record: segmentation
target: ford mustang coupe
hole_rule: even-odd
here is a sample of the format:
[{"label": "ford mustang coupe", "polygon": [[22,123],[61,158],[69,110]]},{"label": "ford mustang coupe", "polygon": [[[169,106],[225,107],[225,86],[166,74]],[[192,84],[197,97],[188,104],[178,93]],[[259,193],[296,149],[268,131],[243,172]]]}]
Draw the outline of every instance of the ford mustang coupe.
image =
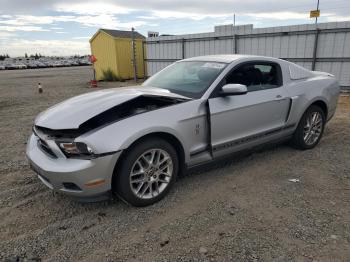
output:
[{"label": "ford mustang coupe", "polygon": [[161,199],[168,193],[176,180],[178,174],[188,168],[212,161],[225,155],[252,148],[262,144],[288,139],[298,148],[303,150],[315,147],[321,139],[326,122],[334,115],[340,90],[338,82],[331,74],[308,70],[290,62],[268,57],[241,55],[215,55],[190,58],[176,62],[151,77],[139,87],[108,89],[84,94],[67,100],[50,108],[38,116],[35,121],[32,134],[27,145],[27,157],[33,170],[37,173],[40,180],[49,188],[87,201],[98,200],[113,193],[126,202],[135,206],[144,206],[152,204]]}]

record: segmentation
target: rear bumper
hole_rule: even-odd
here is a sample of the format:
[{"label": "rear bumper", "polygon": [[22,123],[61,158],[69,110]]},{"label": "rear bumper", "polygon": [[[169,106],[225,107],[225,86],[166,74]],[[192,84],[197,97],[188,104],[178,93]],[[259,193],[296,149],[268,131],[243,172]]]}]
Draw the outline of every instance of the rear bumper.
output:
[{"label": "rear bumper", "polygon": [[61,158],[52,158],[41,150],[38,146],[37,137],[32,134],[27,145],[26,155],[32,169],[37,173],[40,180],[48,187],[53,190],[58,191],[77,198],[96,198],[98,199],[111,191],[112,176],[115,165],[120,155],[121,151],[108,155],[89,160]]}]

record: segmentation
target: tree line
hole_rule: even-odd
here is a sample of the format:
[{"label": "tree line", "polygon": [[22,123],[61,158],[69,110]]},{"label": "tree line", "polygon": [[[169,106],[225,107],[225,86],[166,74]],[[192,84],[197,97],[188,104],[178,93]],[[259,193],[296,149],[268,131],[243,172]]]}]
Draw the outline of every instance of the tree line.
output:
[{"label": "tree line", "polygon": [[[38,59],[42,57],[44,57],[39,53],[40,54],[36,53],[34,56],[34,54],[28,55],[26,52],[24,57],[26,58],[30,58],[28,57]],[[6,58],[10,58],[11,57],[7,54],[3,54],[1,55],[0,56],[0,61],[2,61],[6,59]]]},{"label": "tree line", "polygon": [[4,55],[0,55],[0,61],[2,61],[6,59],[6,58],[10,58],[11,57],[7,54],[2,54]]},{"label": "tree line", "polygon": [[38,59],[42,57],[44,57],[39,53],[40,54],[36,53],[35,52],[35,56],[34,54],[29,55],[29,57],[27,53],[26,52],[24,57],[26,58],[30,58],[28,57]]}]

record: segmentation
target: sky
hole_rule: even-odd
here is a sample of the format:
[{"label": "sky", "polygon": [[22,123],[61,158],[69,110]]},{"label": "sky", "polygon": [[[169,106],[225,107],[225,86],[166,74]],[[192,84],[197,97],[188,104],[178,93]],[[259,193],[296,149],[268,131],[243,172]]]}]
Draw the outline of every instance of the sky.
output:
[{"label": "sky", "polygon": [[[90,0],[0,0],[0,54],[8,54],[12,56],[22,56],[26,53],[31,54],[39,53],[52,56],[65,56],[77,54],[82,55],[90,53],[89,39],[99,28],[129,30],[133,27],[138,31],[146,36],[148,31],[155,31],[161,34],[179,34],[213,32],[215,25],[233,24],[233,14],[236,14],[236,25],[252,24],[256,27],[266,27],[299,24],[305,24],[314,23],[314,20],[309,18],[309,11],[316,9],[317,0],[222,0],[207,1],[203,0],[108,0],[104,1]],[[321,17],[318,22],[350,21],[350,0],[320,0]]]}]

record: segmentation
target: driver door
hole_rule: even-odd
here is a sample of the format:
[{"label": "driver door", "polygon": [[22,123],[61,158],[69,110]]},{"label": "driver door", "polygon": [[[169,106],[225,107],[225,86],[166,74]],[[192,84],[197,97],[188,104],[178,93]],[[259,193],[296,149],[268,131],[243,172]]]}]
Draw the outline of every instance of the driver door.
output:
[{"label": "driver door", "polygon": [[290,104],[290,100],[283,85],[282,74],[280,66],[276,63],[264,62],[257,62],[253,63],[246,63],[237,67],[231,72],[226,77],[218,88],[221,88],[224,84],[233,83],[243,84],[247,86],[248,92],[242,95],[222,96],[213,94],[209,101],[210,116],[211,128],[211,143],[214,157],[248,148],[261,143],[278,136],[278,130],[282,130],[285,124],[289,110]]}]

